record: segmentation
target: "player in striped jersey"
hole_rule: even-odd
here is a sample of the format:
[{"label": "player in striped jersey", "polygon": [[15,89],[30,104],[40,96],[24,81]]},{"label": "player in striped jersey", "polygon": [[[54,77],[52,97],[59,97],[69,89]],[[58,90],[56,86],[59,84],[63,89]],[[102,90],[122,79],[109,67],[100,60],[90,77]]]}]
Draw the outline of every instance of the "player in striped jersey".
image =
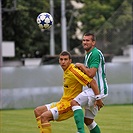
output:
[{"label": "player in striped jersey", "polygon": [[[108,94],[108,87],[106,79],[105,68],[105,62],[104,57],[101,51],[95,47],[96,41],[94,34],[89,33],[85,33],[87,34],[84,34],[82,42],[83,47],[86,52],[85,59],[85,64],[80,63],[76,63],[75,65],[90,77],[95,79],[98,85],[100,94],[96,94],[91,86],[90,87],[89,89],[86,89],[80,94],[71,102],[72,106],[72,110],[74,111],[74,116],[77,128],[80,133],[85,131],[80,131],[81,129],[81,125],[83,125],[83,121],[81,121],[82,119],[75,116],[81,115],[80,114],[82,109],[81,106],[85,106],[85,112],[84,121],[90,131],[90,133],[100,133],[100,129],[96,122],[95,123],[94,119],[98,111],[104,105],[99,105],[98,104],[97,102],[102,99],[103,102],[103,100]],[[98,105],[98,106],[95,106],[96,103]]]},{"label": "player in striped jersey", "polygon": [[[73,116],[73,112],[71,108],[71,102],[78,94],[82,92],[82,87],[90,84],[96,93],[99,93],[98,87],[96,81],[92,78],[90,78],[80,70],[77,68],[75,66],[72,62],[71,56],[69,52],[65,51],[64,51],[60,54],[59,59],[59,61],[60,65],[64,71],[64,75],[63,76],[64,80],[63,87],[64,85],[64,90],[63,95],[60,100],[59,102],[52,103],[37,107],[34,111],[37,122],[40,129],[40,133],[51,133],[51,128],[50,121],[52,120],[61,121],[69,118]],[[84,121],[84,117],[82,113],[81,116],[82,114],[81,119],[83,119]]]}]

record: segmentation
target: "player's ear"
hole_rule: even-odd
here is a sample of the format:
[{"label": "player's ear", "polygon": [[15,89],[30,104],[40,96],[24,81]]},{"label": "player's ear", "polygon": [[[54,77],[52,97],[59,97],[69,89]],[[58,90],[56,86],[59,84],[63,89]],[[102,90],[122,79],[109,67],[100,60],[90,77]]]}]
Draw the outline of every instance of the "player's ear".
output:
[{"label": "player's ear", "polygon": [[97,41],[93,41],[93,46],[95,46],[96,42]]}]

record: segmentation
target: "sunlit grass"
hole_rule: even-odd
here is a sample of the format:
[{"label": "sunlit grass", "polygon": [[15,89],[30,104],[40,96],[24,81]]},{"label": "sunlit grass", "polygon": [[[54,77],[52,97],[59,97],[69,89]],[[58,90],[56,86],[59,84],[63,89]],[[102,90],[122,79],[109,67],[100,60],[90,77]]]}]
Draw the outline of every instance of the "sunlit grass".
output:
[{"label": "sunlit grass", "polygon": [[[100,110],[95,120],[99,124],[102,133],[133,133],[133,105],[120,105],[116,106],[106,106]],[[36,121],[34,116],[33,109],[25,109],[21,110],[2,110],[0,113],[1,113],[0,126],[0,133],[39,133],[39,129],[37,127]],[[52,128],[52,132],[55,133],[76,133],[76,128],[73,118],[60,122],[51,122]],[[86,133],[90,133],[89,132],[85,126],[86,132]]]}]

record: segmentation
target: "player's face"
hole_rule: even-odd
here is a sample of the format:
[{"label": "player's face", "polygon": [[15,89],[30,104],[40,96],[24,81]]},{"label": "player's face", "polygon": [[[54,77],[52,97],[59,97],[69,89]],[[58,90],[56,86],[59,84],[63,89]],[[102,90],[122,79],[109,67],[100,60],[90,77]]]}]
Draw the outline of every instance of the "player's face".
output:
[{"label": "player's face", "polygon": [[60,65],[64,71],[68,68],[72,61],[69,57],[68,55],[63,55],[65,56],[61,56],[60,55],[59,60]]},{"label": "player's face", "polygon": [[89,52],[95,45],[95,41],[93,41],[92,36],[83,36],[82,44],[85,51]]}]

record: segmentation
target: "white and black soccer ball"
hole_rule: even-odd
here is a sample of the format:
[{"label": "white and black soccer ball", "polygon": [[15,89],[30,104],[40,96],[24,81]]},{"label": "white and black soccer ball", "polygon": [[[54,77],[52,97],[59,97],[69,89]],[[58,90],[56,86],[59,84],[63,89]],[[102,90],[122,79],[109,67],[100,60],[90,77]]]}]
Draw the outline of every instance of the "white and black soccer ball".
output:
[{"label": "white and black soccer ball", "polygon": [[53,16],[52,18],[51,14],[47,13],[40,13],[37,17],[37,23],[40,29],[42,29],[46,30],[50,28],[51,28],[51,27],[53,24]]}]

